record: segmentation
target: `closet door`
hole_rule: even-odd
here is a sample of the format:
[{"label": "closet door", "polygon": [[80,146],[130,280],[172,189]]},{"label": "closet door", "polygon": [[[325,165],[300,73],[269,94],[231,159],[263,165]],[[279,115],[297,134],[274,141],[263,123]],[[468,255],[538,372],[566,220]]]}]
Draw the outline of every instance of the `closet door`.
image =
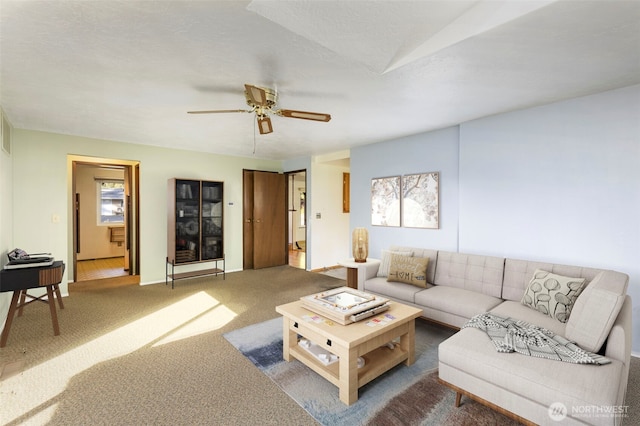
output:
[{"label": "closet door", "polygon": [[[244,196],[245,203],[244,214],[244,222],[245,234],[244,238],[245,268],[250,268],[249,263],[255,269],[283,265],[287,264],[286,225],[286,187],[284,174],[255,171],[245,171]],[[252,176],[252,185],[246,181],[251,178],[248,176]],[[253,210],[249,210],[248,204],[252,204]],[[247,198],[251,198],[252,194],[252,199],[247,204]],[[250,186],[254,187],[251,195]]]}]

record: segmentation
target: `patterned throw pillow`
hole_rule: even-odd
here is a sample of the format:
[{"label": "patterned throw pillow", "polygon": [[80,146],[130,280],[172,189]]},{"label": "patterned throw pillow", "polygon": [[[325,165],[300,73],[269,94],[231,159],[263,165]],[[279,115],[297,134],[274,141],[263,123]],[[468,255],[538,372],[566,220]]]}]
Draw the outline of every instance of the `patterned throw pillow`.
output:
[{"label": "patterned throw pillow", "polygon": [[426,272],[429,258],[410,257],[396,254],[392,254],[391,258],[389,274],[387,280],[390,282],[400,282],[414,285],[419,287],[426,288],[430,287],[426,280]]},{"label": "patterned throw pillow", "polygon": [[563,323],[567,323],[575,301],[582,292],[585,286],[585,278],[572,278],[559,275],[546,271],[538,269],[534,273],[521,301],[523,305],[530,307]]},{"label": "patterned throw pillow", "polygon": [[413,251],[394,251],[382,250],[382,256],[381,263],[378,269],[377,276],[386,278],[389,274],[390,265],[391,261],[391,255],[396,254],[404,256],[413,256]]}]

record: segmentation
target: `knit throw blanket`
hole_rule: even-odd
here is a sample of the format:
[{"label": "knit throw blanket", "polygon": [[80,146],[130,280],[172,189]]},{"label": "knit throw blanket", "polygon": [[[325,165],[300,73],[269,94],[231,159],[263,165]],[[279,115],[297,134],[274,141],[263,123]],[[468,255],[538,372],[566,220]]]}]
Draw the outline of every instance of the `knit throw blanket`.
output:
[{"label": "knit throw blanket", "polygon": [[544,328],[522,321],[509,318],[503,318],[489,313],[485,313],[472,317],[463,327],[477,328],[486,332],[495,346],[498,352],[507,353],[515,352],[526,355],[578,364],[592,364],[601,365],[608,364],[612,361],[600,355],[585,351],[574,343]]}]

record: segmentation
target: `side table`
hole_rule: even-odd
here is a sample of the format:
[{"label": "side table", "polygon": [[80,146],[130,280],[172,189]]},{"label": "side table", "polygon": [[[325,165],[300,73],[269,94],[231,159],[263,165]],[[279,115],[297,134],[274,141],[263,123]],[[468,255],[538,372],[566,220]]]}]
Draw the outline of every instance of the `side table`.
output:
[{"label": "side table", "polygon": [[347,268],[347,286],[354,289],[358,288],[358,273],[360,269],[364,272],[369,265],[379,264],[381,261],[378,259],[367,258],[366,262],[355,262],[353,258],[341,261],[339,261],[338,264]]},{"label": "side table", "polygon": [[[62,301],[59,286],[62,280],[65,268],[65,264],[61,261],[55,261],[52,265],[48,266],[6,270],[6,269],[0,271],[0,292],[5,292],[12,291],[13,294],[4,327],[0,336],[0,348],[5,346],[8,339],[11,326],[15,315],[22,316],[23,307],[35,301],[47,303],[49,305],[53,328],[55,337],[60,334],[56,310],[55,299],[57,298],[60,309],[64,309],[64,305]],[[27,291],[36,288],[45,288],[47,293],[40,296],[33,296],[28,294]],[[27,298],[32,299],[27,302]]]}]

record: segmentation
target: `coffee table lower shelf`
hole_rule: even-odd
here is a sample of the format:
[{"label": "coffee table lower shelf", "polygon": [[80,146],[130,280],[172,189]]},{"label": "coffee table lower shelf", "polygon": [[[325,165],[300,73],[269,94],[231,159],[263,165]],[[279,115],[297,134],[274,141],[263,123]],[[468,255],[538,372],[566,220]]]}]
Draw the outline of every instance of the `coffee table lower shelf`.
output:
[{"label": "coffee table lower shelf", "polygon": [[[378,377],[385,372],[408,359],[408,353],[404,351],[396,344],[393,350],[385,346],[381,347],[370,352],[362,357],[365,361],[365,365],[358,369],[358,389]],[[291,347],[290,350],[291,355],[336,386],[340,387],[339,368],[339,362],[327,365],[318,360],[304,349],[297,347]]]}]

